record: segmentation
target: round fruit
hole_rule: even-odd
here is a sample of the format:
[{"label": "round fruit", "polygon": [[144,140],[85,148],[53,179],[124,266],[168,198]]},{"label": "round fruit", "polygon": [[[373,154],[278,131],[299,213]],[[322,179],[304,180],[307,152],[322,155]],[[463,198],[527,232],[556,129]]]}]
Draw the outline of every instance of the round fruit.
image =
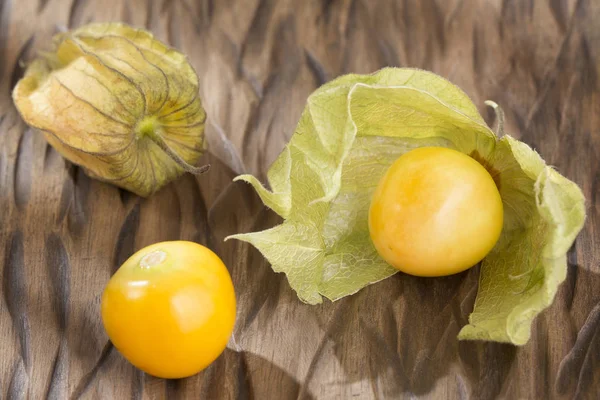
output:
[{"label": "round fruit", "polygon": [[426,147],[413,150],[403,155],[395,161],[382,178],[373,196],[369,212],[369,229],[371,238],[378,252],[389,264],[406,273],[419,276],[442,276],[454,274],[470,268],[486,256],[499,239],[503,223],[503,205],[498,189],[489,172],[478,162],[465,154],[451,149],[435,147]]},{"label": "round fruit", "polygon": [[111,341],[127,360],[140,369],[152,375],[163,378],[180,378],[192,375],[204,369],[218,357],[224,350],[233,330],[236,312],[236,302],[234,289],[228,270],[218,256],[205,247],[195,243],[183,241],[157,243],[142,249],[129,258],[112,277],[105,288],[102,298],[101,310],[104,327]]}]

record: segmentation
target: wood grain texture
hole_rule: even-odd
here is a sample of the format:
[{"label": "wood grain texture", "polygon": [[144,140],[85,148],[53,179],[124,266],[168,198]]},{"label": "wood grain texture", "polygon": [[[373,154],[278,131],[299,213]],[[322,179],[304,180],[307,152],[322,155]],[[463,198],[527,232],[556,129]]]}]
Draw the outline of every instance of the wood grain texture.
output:
[{"label": "wood grain texture", "polygon": [[[600,399],[600,3],[596,0],[414,0],[170,0],[0,0],[0,373],[0,399],[189,399],[397,399],[408,398],[443,399]],[[482,105],[489,98],[502,105],[507,115],[507,131],[534,147],[552,165],[583,188],[587,201],[588,221],[569,254],[569,271],[553,305],[535,320],[531,342],[522,347],[490,343],[457,342],[456,335],[471,311],[477,288],[477,270],[436,280],[397,275],[338,302],[313,307],[300,303],[281,274],[275,274],[257,251],[243,243],[221,240],[228,234],[271,227],[278,222],[247,185],[230,183],[235,173],[250,172],[264,179],[266,171],[292,133],[308,95],[322,83],[347,72],[369,73],[387,65],[429,69],[452,80],[469,94],[491,125],[494,114]],[[39,133],[25,127],[11,102],[10,91],[23,72],[23,64],[47,45],[52,33],[93,21],[121,21],[151,29],[159,38],[187,53],[200,78],[200,92],[209,117],[207,133],[211,154],[204,159],[214,167],[201,177],[185,176],[146,200],[88,178],[78,167],[68,166]],[[234,336],[224,354],[205,372],[182,381],[166,381],[147,376],[130,366],[109,343],[99,319],[100,293],[112,273],[134,251],[153,242],[171,239],[194,240],[212,247],[229,267],[236,287],[239,306]]]}]

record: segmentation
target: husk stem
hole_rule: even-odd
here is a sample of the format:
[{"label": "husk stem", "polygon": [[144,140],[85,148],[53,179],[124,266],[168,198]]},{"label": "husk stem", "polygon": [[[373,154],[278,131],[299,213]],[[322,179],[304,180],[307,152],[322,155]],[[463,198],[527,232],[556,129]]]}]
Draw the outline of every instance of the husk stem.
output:
[{"label": "husk stem", "polygon": [[495,112],[497,120],[497,124],[496,135],[498,139],[504,136],[504,129],[505,115],[503,110],[498,104],[493,101],[489,100],[487,100],[483,103],[493,108],[494,112]]},{"label": "husk stem", "polygon": [[136,134],[140,137],[146,137],[153,141],[157,145],[174,161],[186,172],[197,175],[201,174],[209,170],[210,166],[209,164],[198,167],[193,166],[188,163],[168,145],[160,133],[160,126],[155,117],[146,117],[137,125]]}]

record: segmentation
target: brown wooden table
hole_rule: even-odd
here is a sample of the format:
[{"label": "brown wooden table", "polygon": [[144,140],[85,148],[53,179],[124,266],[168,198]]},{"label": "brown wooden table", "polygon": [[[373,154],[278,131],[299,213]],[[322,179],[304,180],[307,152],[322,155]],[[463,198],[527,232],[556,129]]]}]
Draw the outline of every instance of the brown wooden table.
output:
[{"label": "brown wooden table", "polygon": [[[237,0],[118,1],[59,0],[0,0],[0,222],[0,399],[130,398],[279,399],[421,398],[600,399],[600,2],[596,0],[495,1]],[[482,102],[492,98],[506,110],[508,132],[537,149],[549,163],[581,186],[587,199],[588,220],[569,255],[568,276],[553,305],[535,320],[531,341],[523,347],[491,343],[457,342],[456,335],[471,310],[477,287],[477,268],[453,277],[431,280],[397,275],[340,301],[312,307],[299,302],[282,274],[275,274],[257,251],[241,242],[222,242],[227,234],[270,227],[279,220],[261,204],[248,185],[231,183],[232,176],[243,171],[265,177],[265,172],[292,133],[308,95],[322,83],[347,72],[368,73],[387,65],[420,67],[450,78],[470,95],[490,124],[494,117]],[[188,54],[200,77],[201,94],[209,116],[207,134],[212,154],[205,157],[214,167],[202,177],[185,176],[147,200],[87,178],[78,167],[68,166],[38,133],[25,127],[11,102],[10,91],[23,72],[22,61],[30,60],[60,27],[75,27],[88,22],[117,20],[148,28],[160,38]],[[192,239],[212,247],[231,269],[239,304],[235,338],[222,356],[204,372],[186,380],[166,381],[146,376],[130,366],[108,342],[99,317],[100,294],[111,274],[136,249],[164,239]]]}]

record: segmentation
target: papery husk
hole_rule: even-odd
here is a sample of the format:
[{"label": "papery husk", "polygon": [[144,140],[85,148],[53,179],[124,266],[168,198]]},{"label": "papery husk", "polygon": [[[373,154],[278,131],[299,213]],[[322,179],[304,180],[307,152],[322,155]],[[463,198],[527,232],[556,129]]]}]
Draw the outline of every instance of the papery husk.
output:
[{"label": "papery husk", "polygon": [[[496,183],[503,203],[504,217],[501,237],[481,263],[478,291],[473,311],[458,337],[462,340],[488,340],[523,345],[529,340],[534,318],[551,304],[567,272],[567,252],[585,222],[585,199],[579,187],[546,164],[540,155],[525,143],[503,134],[503,114],[498,112],[498,135],[488,127],[475,105],[464,92],[442,77],[426,71],[403,68],[386,68],[369,75],[344,75],[322,86],[309,96],[305,109],[289,142],[267,173],[269,189],[252,175],[241,175],[235,179],[250,183],[265,205],[282,217],[283,223],[262,231],[236,234],[229,237],[250,243],[264,255],[276,272],[284,272],[291,287],[303,303],[318,304],[325,298],[335,301],[355,293],[398,272],[380,256],[370,237],[368,218],[372,196],[382,176],[401,155],[420,147],[447,147],[471,156],[486,168]],[[486,103],[500,111],[495,102]],[[469,242],[462,242],[457,246],[469,246]]]},{"label": "papery husk", "polygon": [[200,173],[208,169],[194,167],[205,150],[204,137],[205,112],[198,94],[198,77],[185,55],[164,45],[149,32],[118,23],[97,23],[54,36],[54,51],[44,53],[31,63],[13,91],[13,100],[25,122],[43,132],[48,142],[68,160],[83,167],[89,175],[145,197],[150,195],[184,172]]}]

